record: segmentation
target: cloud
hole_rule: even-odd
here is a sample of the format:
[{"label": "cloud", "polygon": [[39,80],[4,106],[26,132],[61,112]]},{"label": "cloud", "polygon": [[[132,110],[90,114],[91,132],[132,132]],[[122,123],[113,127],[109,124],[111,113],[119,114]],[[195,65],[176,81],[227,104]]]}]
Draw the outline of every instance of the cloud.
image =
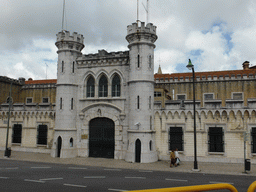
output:
[{"label": "cloud", "polygon": [[[160,57],[160,62],[163,72],[167,73],[178,72],[183,72],[188,70],[182,66],[185,65],[190,57],[199,71],[211,70],[240,69],[243,61],[248,60],[252,63],[256,62],[253,51],[255,48],[255,41],[254,32],[256,28],[256,2],[252,0],[234,0],[230,1],[216,0],[203,0],[193,1],[181,0],[177,1],[163,0],[150,0],[149,19],[157,27],[158,40],[156,41],[155,58],[155,72],[157,72]],[[48,66],[47,74],[48,78],[56,78],[56,70],[57,56],[55,44],[56,35],[62,28],[62,10],[63,0],[46,0],[42,1],[26,0],[11,0],[13,1],[0,0],[1,5],[0,10],[0,54],[1,58],[0,65],[1,69],[0,74],[4,76],[9,75],[17,78],[20,76],[27,78],[32,77],[41,79],[46,77],[46,63]],[[77,0],[75,1],[66,1],[66,16],[64,28],[72,32],[76,31],[84,36],[84,42],[85,46],[83,53],[94,53],[102,49],[109,51],[121,51],[128,50],[127,46],[128,44],[125,38],[127,31],[127,25],[136,21],[137,17],[136,11],[137,1],[117,0],[106,1],[84,0]],[[139,18],[142,22],[146,20],[146,12],[141,3],[146,4],[146,0],[141,0],[139,8]],[[18,63],[22,63],[23,69],[18,71],[15,67],[19,67]]]}]

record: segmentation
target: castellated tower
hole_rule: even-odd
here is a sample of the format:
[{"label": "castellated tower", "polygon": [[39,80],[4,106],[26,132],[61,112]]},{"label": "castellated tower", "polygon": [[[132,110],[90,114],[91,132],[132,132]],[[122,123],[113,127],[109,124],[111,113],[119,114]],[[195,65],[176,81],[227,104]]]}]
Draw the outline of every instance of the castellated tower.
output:
[{"label": "castellated tower", "polygon": [[153,24],[149,23],[145,26],[145,22],[141,22],[141,25],[134,23],[128,26],[126,39],[129,43],[128,48],[129,48],[130,64],[130,70],[128,83],[129,87],[129,119],[128,142],[128,149],[125,158],[126,161],[133,162],[138,162],[145,163],[154,162],[158,160],[155,144],[154,117],[154,112],[153,108],[154,102],[154,50],[155,46],[154,43],[157,39],[156,28]]},{"label": "castellated tower", "polygon": [[77,132],[76,125],[76,104],[78,101],[77,96],[78,88],[78,84],[76,78],[76,69],[77,67],[76,58],[82,55],[81,51],[84,47],[83,40],[84,39],[82,35],[75,32],[71,35],[68,31],[62,31],[57,34],[57,41],[55,44],[58,48],[57,81],[56,108],[56,119],[53,142],[53,146],[51,154],[54,157],[68,158],[77,156],[76,143]]}]

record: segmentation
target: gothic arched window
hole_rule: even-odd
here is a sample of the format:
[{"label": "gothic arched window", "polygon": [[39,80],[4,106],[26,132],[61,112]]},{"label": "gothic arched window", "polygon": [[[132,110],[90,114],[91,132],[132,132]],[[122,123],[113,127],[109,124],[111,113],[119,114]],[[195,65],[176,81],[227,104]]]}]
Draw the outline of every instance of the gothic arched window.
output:
[{"label": "gothic arched window", "polygon": [[93,77],[91,76],[90,76],[87,82],[87,97],[94,97],[95,93],[95,82]]},{"label": "gothic arched window", "polygon": [[120,79],[118,75],[115,75],[112,81],[112,97],[120,97],[121,93]]},{"label": "gothic arched window", "polygon": [[107,97],[108,95],[108,83],[107,79],[103,74],[99,81],[99,97]]}]

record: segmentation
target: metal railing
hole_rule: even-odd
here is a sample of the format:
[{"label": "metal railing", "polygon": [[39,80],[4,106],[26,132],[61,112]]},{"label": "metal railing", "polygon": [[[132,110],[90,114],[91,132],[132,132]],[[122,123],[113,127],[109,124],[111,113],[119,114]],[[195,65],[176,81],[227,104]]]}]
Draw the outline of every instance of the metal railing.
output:
[{"label": "metal railing", "polygon": [[[216,190],[227,189],[231,192],[238,192],[236,188],[233,185],[225,183],[220,183],[218,184],[213,184],[203,185],[189,186],[183,187],[167,188],[153,189],[145,190],[141,190],[129,191],[132,192],[192,192],[190,191],[197,192],[213,190]],[[248,191],[249,192],[253,192],[256,187],[256,182],[255,182],[249,187]],[[251,189],[251,191],[249,191],[250,187]]]},{"label": "metal railing", "polygon": [[256,188],[256,181],[252,183],[249,187],[247,191],[248,192],[254,192]]}]

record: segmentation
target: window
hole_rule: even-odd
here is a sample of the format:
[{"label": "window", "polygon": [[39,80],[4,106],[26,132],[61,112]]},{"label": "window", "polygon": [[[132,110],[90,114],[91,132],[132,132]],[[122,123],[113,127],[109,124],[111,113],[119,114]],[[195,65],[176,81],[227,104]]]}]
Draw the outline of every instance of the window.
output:
[{"label": "window", "polygon": [[94,97],[95,93],[95,82],[93,77],[91,75],[87,82],[87,97]]},{"label": "window", "polygon": [[73,147],[73,138],[70,138],[70,147]]},{"label": "window", "polygon": [[73,62],[72,69],[72,73],[74,73],[75,63],[76,62]]},{"label": "window", "polygon": [[32,103],[32,98],[26,98],[26,102],[27,104]]},{"label": "window", "polygon": [[160,92],[156,92],[155,90],[154,95],[154,97],[161,97],[162,95],[162,93]]},{"label": "window", "polygon": [[108,83],[107,79],[103,74],[99,81],[99,97],[107,97],[108,95]]},{"label": "window", "polygon": [[152,140],[150,140],[149,145],[149,150],[152,151]]},{"label": "window", "polygon": [[137,66],[139,69],[140,65],[140,55],[138,53],[137,60]]},{"label": "window", "polygon": [[149,55],[149,68],[152,68],[152,55]]},{"label": "window", "polygon": [[60,109],[62,109],[62,98],[60,98]]},{"label": "window", "polygon": [[40,145],[47,145],[47,134],[48,130],[47,125],[40,125],[38,126],[37,135],[37,144]]},{"label": "window", "polygon": [[152,130],[152,116],[150,116],[150,130]]},{"label": "window", "polygon": [[141,97],[137,96],[137,109],[140,109],[140,98]]},{"label": "window", "polygon": [[49,98],[47,96],[46,98],[42,98],[42,103],[49,103]]},{"label": "window", "polygon": [[112,81],[112,97],[120,97],[120,87],[121,89],[120,84],[120,79],[118,75],[115,75]]},{"label": "window", "polygon": [[251,142],[252,140],[251,145],[251,149],[252,153],[256,153],[256,127],[253,127],[251,130]]},{"label": "window", "polygon": [[233,99],[236,100],[242,100],[243,98],[243,94],[241,93],[233,93]]},{"label": "window", "polygon": [[210,94],[206,93],[208,94],[204,94],[204,100],[213,100],[214,99],[213,95],[214,96],[211,92]]},{"label": "window", "polygon": [[151,96],[149,96],[149,109],[151,109]]},{"label": "window", "polygon": [[62,61],[61,70],[61,72],[64,72],[64,61]]},{"label": "window", "polygon": [[177,95],[177,100],[185,100],[185,95]]},{"label": "window", "polygon": [[12,143],[21,143],[22,133],[22,125],[20,124],[15,124],[13,125],[12,138]]},{"label": "window", "polygon": [[73,110],[74,99],[72,97],[71,102],[71,110]]},{"label": "window", "polygon": [[209,152],[224,152],[224,144],[223,135],[224,135],[222,127],[209,127],[209,133],[208,131],[209,137]]},{"label": "window", "polygon": [[170,127],[169,134],[169,150],[176,150],[174,149],[178,148],[178,151],[183,151],[183,132],[182,127]]}]

